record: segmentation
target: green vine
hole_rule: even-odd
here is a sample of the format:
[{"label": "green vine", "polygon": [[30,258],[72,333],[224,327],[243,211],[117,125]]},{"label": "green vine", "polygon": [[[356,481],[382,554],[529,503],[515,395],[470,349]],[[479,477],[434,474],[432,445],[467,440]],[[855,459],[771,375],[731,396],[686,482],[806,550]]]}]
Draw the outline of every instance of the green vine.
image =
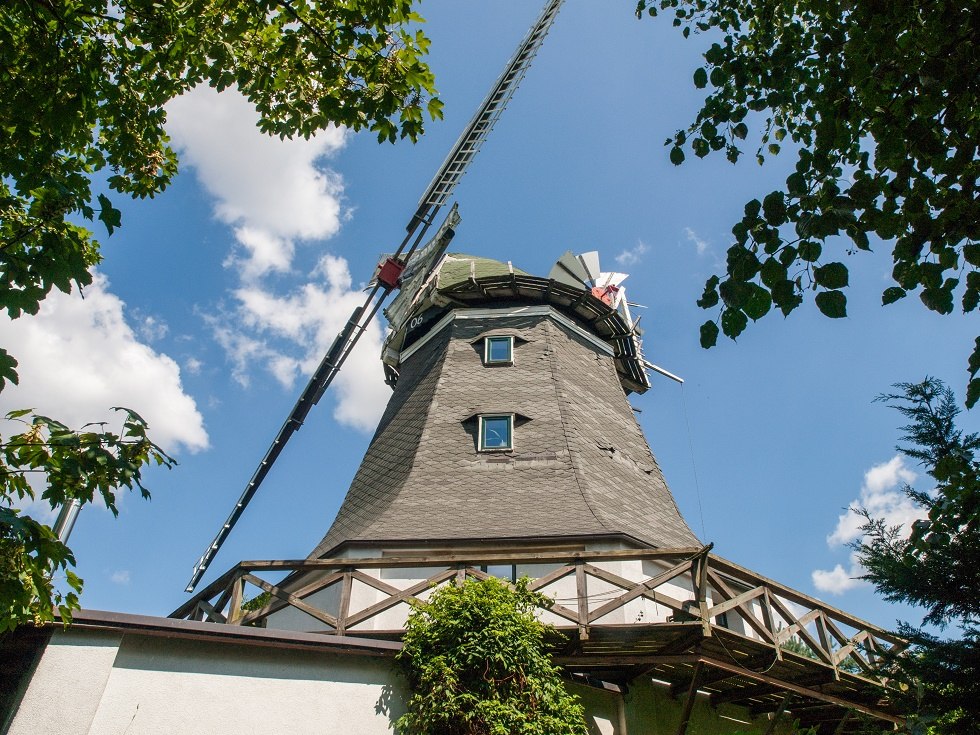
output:
[{"label": "green vine", "polygon": [[546,641],[550,628],[535,618],[535,611],[551,606],[549,598],[528,589],[528,580],[523,578],[513,587],[495,578],[450,585],[435,590],[428,601],[416,605],[407,622],[403,648],[396,659],[412,690],[407,712],[394,724],[401,735],[587,735],[583,708],[577,697],[567,691],[561,678],[561,669],[549,660]]}]

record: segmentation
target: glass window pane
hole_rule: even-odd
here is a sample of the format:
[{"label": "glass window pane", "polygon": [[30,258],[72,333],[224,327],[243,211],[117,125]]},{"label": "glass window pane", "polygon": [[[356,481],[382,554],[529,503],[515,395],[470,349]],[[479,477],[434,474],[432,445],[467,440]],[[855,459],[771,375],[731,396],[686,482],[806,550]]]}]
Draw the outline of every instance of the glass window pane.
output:
[{"label": "glass window pane", "polygon": [[481,449],[507,449],[511,448],[511,417],[507,416],[491,416],[482,418]]},{"label": "glass window pane", "polygon": [[487,363],[498,362],[511,362],[512,358],[512,337],[487,337],[486,356]]}]

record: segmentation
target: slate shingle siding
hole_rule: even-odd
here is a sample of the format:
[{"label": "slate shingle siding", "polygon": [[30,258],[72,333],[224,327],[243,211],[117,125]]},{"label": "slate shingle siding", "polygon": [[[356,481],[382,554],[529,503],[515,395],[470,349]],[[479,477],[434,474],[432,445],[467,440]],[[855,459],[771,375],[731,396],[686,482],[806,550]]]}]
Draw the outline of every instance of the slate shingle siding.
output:
[{"label": "slate shingle siding", "polygon": [[[455,320],[403,363],[396,389],[335,522],[311,556],[323,556],[348,541],[369,542],[535,538],[623,534],[655,547],[682,547],[700,545],[681,516],[623,392],[613,361],[584,339],[545,316]],[[477,452],[477,414],[517,413],[513,450],[505,453]],[[515,335],[514,365],[484,366],[480,334],[508,332]]]}]

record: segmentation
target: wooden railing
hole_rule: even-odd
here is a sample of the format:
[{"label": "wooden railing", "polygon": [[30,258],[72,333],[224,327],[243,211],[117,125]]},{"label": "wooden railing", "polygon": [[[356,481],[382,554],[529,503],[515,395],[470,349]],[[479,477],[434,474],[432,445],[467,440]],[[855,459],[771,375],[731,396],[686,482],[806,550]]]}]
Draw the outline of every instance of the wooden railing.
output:
[{"label": "wooden railing", "polygon": [[[356,635],[398,635],[400,627],[385,627],[379,623],[401,605],[404,613],[436,586],[469,577],[481,579],[491,575],[487,568],[546,566],[548,571],[531,580],[530,588],[558,598],[541,614],[560,628],[575,630],[580,641],[587,641],[594,630],[611,631],[673,625],[680,622],[699,623],[701,637],[736,634],[770,649],[780,659],[792,641],[791,649],[832,670],[834,679],[843,674],[881,682],[878,665],[883,656],[900,653],[907,644],[887,631],[710,553],[710,547],[665,550],[577,551],[485,553],[434,553],[429,555],[241,562],[172,613],[171,617],[233,625],[275,625],[277,614],[290,607],[306,615],[313,627],[327,634]],[[419,577],[404,579],[401,586],[381,578],[384,570],[419,570]],[[257,609],[242,609],[249,590],[268,593],[268,600]],[[318,607],[309,598],[332,589],[332,605]],[[643,617],[651,602],[659,615]],[[280,577],[273,583],[262,576]]]}]

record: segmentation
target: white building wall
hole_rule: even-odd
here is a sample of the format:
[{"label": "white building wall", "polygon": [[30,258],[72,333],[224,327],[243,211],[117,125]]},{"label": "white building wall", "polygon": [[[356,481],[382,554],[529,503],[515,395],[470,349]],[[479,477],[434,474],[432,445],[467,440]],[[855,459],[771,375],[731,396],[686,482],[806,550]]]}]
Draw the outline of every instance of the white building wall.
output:
[{"label": "white building wall", "polygon": [[[215,642],[75,628],[70,632],[57,631],[45,650],[10,729],[10,735],[302,735],[391,735],[393,720],[402,713],[408,693],[390,658],[247,645],[237,642]],[[682,702],[669,696],[667,689],[649,680],[635,680],[626,695],[574,685],[570,689],[582,698],[591,735],[670,735],[676,731]],[[750,718],[744,709],[733,707],[711,708],[705,697],[698,697],[689,731],[692,735],[761,735],[768,724],[766,718]],[[788,722],[775,731],[787,733]]]}]

